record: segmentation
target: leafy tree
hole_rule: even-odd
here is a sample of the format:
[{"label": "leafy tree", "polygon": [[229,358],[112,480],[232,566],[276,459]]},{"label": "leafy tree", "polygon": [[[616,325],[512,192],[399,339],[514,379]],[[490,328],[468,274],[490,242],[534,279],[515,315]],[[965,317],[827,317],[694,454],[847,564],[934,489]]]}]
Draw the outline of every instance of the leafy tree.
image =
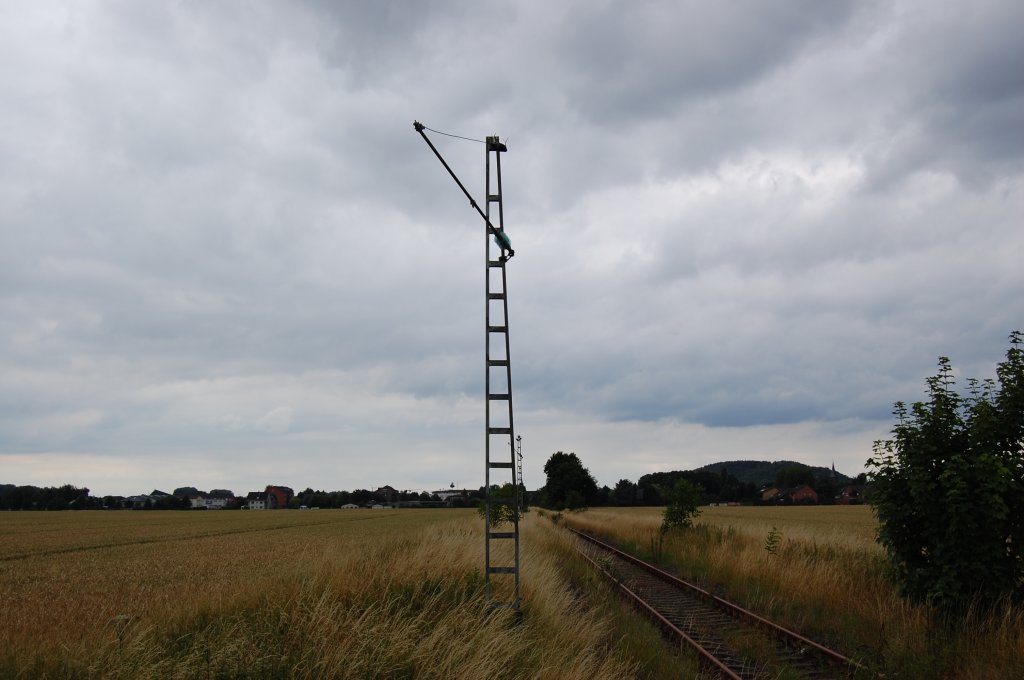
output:
[{"label": "leafy tree", "polygon": [[757,485],[751,482],[741,483],[738,490],[738,500],[745,501],[760,500],[759,490]]},{"label": "leafy tree", "polygon": [[124,497],[111,495],[106,495],[102,497],[101,504],[101,509],[122,509],[123,507]]},{"label": "leafy tree", "polygon": [[[723,468],[716,472],[706,468],[695,470],[650,473],[642,476],[638,481],[638,496],[642,505],[664,505],[669,501],[663,497],[663,490],[671,490],[678,479],[685,479],[700,489],[701,503],[736,501],[743,497],[745,490],[737,478]],[[757,493],[755,488],[752,493]]]},{"label": "leafy tree", "polygon": [[[524,510],[521,506],[517,516],[514,499],[516,492],[515,487],[509,482],[499,487],[495,485],[491,487],[490,499],[489,503],[482,500],[478,502],[477,509],[481,518],[487,518],[487,511],[488,505],[490,512],[489,525],[493,527],[508,523],[512,523],[522,518]],[[510,502],[501,499],[510,499]]]},{"label": "leafy tree", "polygon": [[580,491],[575,489],[571,489],[567,493],[563,504],[566,509],[573,510],[586,508],[588,504],[586,500]]},{"label": "leafy tree", "polygon": [[903,593],[911,599],[929,601],[946,612],[960,612],[972,604],[989,605],[1007,596],[1019,598],[1024,594],[1024,356],[1020,331],[1010,334],[1011,346],[997,370],[998,382],[969,380],[970,397],[963,397],[956,393],[949,359],[941,356],[939,374],[927,380],[928,401],[915,403],[908,409],[902,401],[895,404],[893,439],[876,442],[873,457],[868,461],[874,485],[869,499],[879,519],[878,539],[886,550],[893,577]]},{"label": "leafy tree", "polygon": [[723,466],[719,474],[718,485],[719,487],[717,497],[718,502],[726,502],[739,501],[742,496],[742,488],[738,479],[728,472],[727,468]]},{"label": "leafy tree", "polygon": [[598,491],[597,482],[575,453],[565,453],[560,451],[553,454],[545,464],[543,469],[548,478],[544,489],[546,506],[557,509],[585,507],[594,501]]},{"label": "leafy tree", "polygon": [[0,497],[0,509],[9,510],[65,510],[82,506],[81,504],[89,499],[89,489],[76,487],[70,484],[66,484],[59,487],[38,487],[30,485],[17,486],[5,485],[3,493]]},{"label": "leafy tree", "polygon": [[180,498],[173,495],[166,496],[160,497],[153,502],[153,507],[156,509],[166,510],[189,509],[191,506],[190,501],[186,498]]},{"label": "leafy tree", "polygon": [[776,485],[781,489],[786,489],[802,485],[808,485],[814,487],[815,483],[815,478],[814,471],[808,466],[801,464],[791,464],[781,469],[777,474],[775,480]]},{"label": "leafy tree", "polygon": [[628,506],[636,504],[637,500],[637,485],[627,479],[620,479],[616,484],[612,493],[612,499],[617,506]]},{"label": "leafy tree", "polygon": [[674,528],[688,528],[692,526],[693,519],[701,513],[698,507],[700,502],[701,492],[699,487],[684,478],[679,478],[674,486],[664,494],[668,502],[663,514],[663,521],[661,527],[662,534]]},{"label": "leafy tree", "polygon": [[637,493],[638,505],[651,506],[658,506],[663,505],[661,493],[661,486],[650,479],[650,475],[644,475],[637,482],[638,489]]},{"label": "leafy tree", "polygon": [[834,504],[836,495],[841,488],[833,480],[830,476],[818,476],[812,486],[818,495],[818,502],[821,504]]},{"label": "leafy tree", "polygon": [[350,495],[351,502],[358,505],[365,505],[374,499],[374,493],[365,489],[357,489],[352,491]]}]

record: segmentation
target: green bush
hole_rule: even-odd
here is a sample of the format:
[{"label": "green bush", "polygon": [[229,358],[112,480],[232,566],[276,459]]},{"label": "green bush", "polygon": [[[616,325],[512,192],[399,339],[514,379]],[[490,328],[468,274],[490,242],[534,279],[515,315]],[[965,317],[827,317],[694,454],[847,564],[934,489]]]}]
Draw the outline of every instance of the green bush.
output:
[{"label": "green bush", "polygon": [[700,488],[692,483],[685,479],[678,479],[672,488],[665,495],[667,502],[667,506],[664,511],[661,532],[664,533],[675,528],[687,528],[692,526],[693,519],[700,514],[698,507],[700,500]]},{"label": "green bush", "polygon": [[1021,332],[1010,334],[1011,347],[997,369],[998,382],[969,380],[970,397],[957,395],[949,359],[942,356],[938,375],[928,379],[928,400],[907,407],[900,401],[894,407],[897,420],[892,439],[876,442],[870,464],[874,481],[870,499],[879,520],[878,540],[885,547],[893,578],[903,594],[917,601],[929,601],[944,612],[962,612],[973,606],[985,607],[1007,598],[1020,598],[1024,590],[1024,369]]}]

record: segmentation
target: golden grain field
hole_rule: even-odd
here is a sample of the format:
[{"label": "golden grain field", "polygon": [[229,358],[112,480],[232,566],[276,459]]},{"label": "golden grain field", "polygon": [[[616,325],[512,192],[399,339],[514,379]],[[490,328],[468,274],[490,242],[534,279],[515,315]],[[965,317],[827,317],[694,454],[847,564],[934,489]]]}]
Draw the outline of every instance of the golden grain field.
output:
[{"label": "golden grain field", "polygon": [[3,513],[0,517],[0,676],[32,678],[258,677],[393,678],[619,678],[693,674],[692,663],[665,652],[652,628],[636,621],[608,598],[584,596],[588,577],[575,570],[570,545],[561,529],[534,516],[524,522],[524,614],[521,624],[508,612],[488,610],[483,593],[483,538],[481,522],[472,510],[320,510],[316,511]]},{"label": "golden grain field", "polygon": [[[666,648],[654,628],[628,610],[576,554],[564,524],[604,535],[741,603],[865,661],[890,678],[1024,678],[1024,618],[1019,608],[1008,607],[997,616],[978,617],[967,626],[938,622],[925,607],[905,603],[885,578],[883,554],[873,540],[874,521],[868,507],[705,507],[696,528],[659,538],[659,508],[608,508],[576,513],[530,512],[523,524],[523,618],[486,607],[482,574],[484,544],[481,521],[472,510],[335,510],[243,512],[26,512],[0,515],[0,677],[29,678],[587,678],[699,677],[695,662]],[[765,549],[770,532],[779,538],[772,552]]]}]

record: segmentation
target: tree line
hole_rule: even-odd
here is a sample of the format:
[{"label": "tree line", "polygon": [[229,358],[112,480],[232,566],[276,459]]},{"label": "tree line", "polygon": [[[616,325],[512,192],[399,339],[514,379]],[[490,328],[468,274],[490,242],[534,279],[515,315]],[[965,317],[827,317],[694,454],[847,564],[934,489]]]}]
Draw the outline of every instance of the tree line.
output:
[{"label": "tree line", "polygon": [[89,489],[67,484],[57,487],[38,487],[30,485],[17,486],[10,484],[2,484],[0,488],[0,510],[48,510],[89,509],[100,507],[101,500],[89,495]]},{"label": "tree line", "polygon": [[[396,490],[392,493],[381,490],[356,489],[352,491],[325,491],[308,488],[296,493],[289,503],[289,507],[296,508],[303,507],[338,508],[351,504],[362,506],[377,503],[439,503],[443,500],[435,493],[411,490]],[[465,507],[472,504],[478,499],[483,498],[483,488],[476,490],[467,490],[465,494],[460,494],[449,498],[446,503],[455,507]]]},{"label": "tree line", "polygon": [[[662,506],[667,504],[669,491],[683,478],[700,489],[700,504],[736,502],[755,503],[760,501],[760,485],[750,482],[741,482],[724,468],[718,472],[698,470],[660,472],[643,475],[636,482],[621,478],[614,487],[600,486],[576,454],[559,452],[553,454],[544,468],[547,479],[546,485],[533,492],[521,491],[525,502],[555,509],[608,506]],[[110,495],[99,497],[89,495],[89,489],[68,484],[58,487],[19,486],[0,484],[0,510],[51,510],[118,509],[130,505],[124,497]],[[443,501],[436,493],[406,490],[390,492],[364,489],[328,491],[307,488],[296,493],[289,503],[289,507],[339,508],[349,504],[366,505],[377,503],[439,503]],[[840,485],[825,476],[816,476],[810,467],[794,463],[779,470],[773,483],[783,489],[806,483],[814,488],[823,504],[830,503]],[[190,509],[189,497],[204,493],[193,487],[180,487],[168,496],[155,496],[140,505],[140,509]],[[484,488],[480,487],[447,499],[444,504],[456,507],[473,507],[484,498]],[[233,498],[231,490],[214,489],[205,496]]]},{"label": "tree line", "polygon": [[[57,487],[40,487],[29,485],[0,484],[0,510],[19,511],[105,510],[130,508],[146,510],[187,510],[192,508],[189,498],[202,494],[210,497],[236,498],[230,490],[216,489],[203,493],[194,487],[180,487],[169,495],[154,495],[139,503],[132,503],[130,498],[114,495],[92,496],[88,488],[67,484]],[[482,487],[450,498],[445,502],[435,493],[408,490],[389,492],[382,489],[373,491],[365,489],[334,491],[315,490],[308,488],[296,493],[288,503],[289,508],[313,507],[326,508],[339,508],[348,504],[365,505],[390,502],[445,504],[454,507],[473,507],[485,496]]]},{"label": "tree line", "polygon": [[[600,486],[576,453],[559,452],[553,453],[544,467],[546,485],[530,495],[534,504],[553,509],[575,509],[585,507],[618,506],[663,506],[669,503],[679,480],[685,480],[699,490],[699,503],[704,504],[736,502],[750,504],[760,503],[762,487],[773,485],[780,489],[787,489],[806,484],[817,492],[820,504],[832,504],[848,478],[837,479],[829,475],[816,474],[810,466],[794,463],[778,468],[774,478],[760,483],[742,482],[724,468],[716,472],[706,469],[649,473],[642,476],[635,482],[621,478],[614,487]],[[863,473],[853,481],[857,484],[866,484],[866,477]]]}]

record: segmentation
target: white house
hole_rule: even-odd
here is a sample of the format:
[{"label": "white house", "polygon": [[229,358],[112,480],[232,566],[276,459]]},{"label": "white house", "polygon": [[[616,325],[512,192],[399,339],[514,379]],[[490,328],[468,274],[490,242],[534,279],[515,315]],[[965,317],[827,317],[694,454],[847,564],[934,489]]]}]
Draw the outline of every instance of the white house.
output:
[{"label": "white house", "polygon": [[228,503],[228,499],[224,498],[216,498],[204,493],[200,493],[200,495],[189,498],[191,508],[196,509],[224,509]]},{"label": "white house", "polygon": [[454,489],[450,488],[448,489],[442,489],[431,492],[432,494],[437,496],[441,500],[446,500],[451,497],[458,496],[464,496],[469,493],[464,489]]},{"label": "white house", "polygon": [[243,506],[251,510],[263,510],[267,509],[266,496],[263,492],[254,491],[256,492],[248,492]]}]

